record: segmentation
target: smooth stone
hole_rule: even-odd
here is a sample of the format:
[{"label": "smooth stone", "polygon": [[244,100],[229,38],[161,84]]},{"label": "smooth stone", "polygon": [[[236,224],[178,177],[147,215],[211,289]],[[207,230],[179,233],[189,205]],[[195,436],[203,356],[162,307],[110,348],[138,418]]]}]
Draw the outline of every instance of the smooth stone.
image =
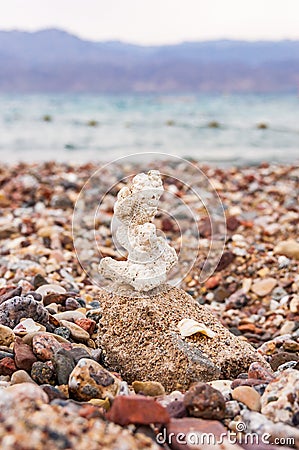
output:
[{"label": "smooth stone", "polygon": [[253,388],[249,386],[237,386],[232,392],[232,398],[235,400],[239,401],[247,406],[250,410],[255,411],[260,411],[261,405],[261,398],[258,392]]},{"label": "smooth stone", "polygon": [[76,366],[70,375],[68,384],[70,392],[77,400],[87,401],[93,398],[98,398],[105,399],[106,397],[111,398],[115,397],[119,393],[121,382],[117,377],[105,369],[100,364],[90,359],[84,358],[79,360]]},{"label": "smooth stone", "polygon": [[14,357],[13,353],[11,353],[7,351],[0,351],[0,360],[3,360],[1,359],[9,357],[13,359],[14,359]]},{"label": "smooth stone", "polygon": [[13,328],[19,323],[22,318],[32,318],[37,322],[43,325],[48,325],[49,314],[47,310],[39,303],[29,297],[15,297],[6,301],[0,305],[0,324]]},{"label": "smooth stone", "polygon": [[55,352],[53,357],[52,360],[56,373],[57,376],[57,380],[59,385],[68,384],[69,378],[69,377],[71,373],[75,367],[75,363],[74,359],[69,351],[64,350],[66,349],[61,348]]},{"label": "smooth stone", "polygon": [[23,383],[31,383],[35,384],[35,383],[28,373],[24,370],[18,370],[12,374],[11,379],[11,385]]},{"label": "smooth stone", "polygon": [[65,302],[65,306],[66,310],[75,310],[81,307],[80,303],[74,298],[70,297],[68,298],[67,298]]},{"label": "smooth stone", "polygon": [[208,384],[215,389],[216,389],[222,393],[223,394],[230,393],[231,391],[232,380],[214,380],[213,381],[206,383]]},{"label": "smooth stone", "polygon": [[278,243],[274,249],[275,254],[281,254],[290,258],[295,258],[293,259],[299,260],[299,243],[293,239],[289,239],[291,240],[282,241]]},{"label": "smooth stone", "polygon": [[33,279],[32,283],[35,289],[36,289],[43,285],[47,285],[48,283],[46,279],[40,274],[36,274]]},{"label": "smooth stone", "polygon": [[140,392],[144,395],[156,397],[154,396],[160,396],[165,394],[165,390],[162,384],[158,382],[150,381],[140,382],[142,381],[135,381],[131,384],[136,394],[140,393]]},{"label": "smooth stone", "polygon": [[190,388],[185,394],[184,400],[184,404],[190,416],[206,419],[213,419],[220,420],[224,418],[225,412],[225,401],[220,391],[212,387],[208,384],[204,383],[196,383],[190,387]]},{"label": "smooth stone", "polygon": [[150,424],[154,423],[165,424],[169,422],[170,418],[167,410],[153,399],[138,395],[132,396],[119,396],[114,399],[112,406],[107,415],[107,419],[117,424],[124,426],[131,424]]},{"label": "smooth stone", "polygon": [[56,382],[56,374],[54,369],[51,363],[38,361],[33,364],[31,371],[31,376],[34,381],[39,384],[49,384],[54,385]]},{"label": "smooth stone", "polygon": [[0,345],[3,345],[8,347],[14,340],[15,338],[15,336],[13,332],[9,327],[4,325],[0,325]]},{"label": "smooth stone", "polygon": [[255,282],[251,287],[252,292],[253,292],[260,297],[263,297],[271,293],[274,288],[277,284],[277,280],[269,277],[269,278],[262,279]]},{"label": "smooth stone", "polygon": [[290,311],[293,313],[299,313],[299,295],[293,295],[290,302],[289,307]]},{"label": "smooth stone", "polygon": [[66,293],[66,290],[61,286],[57,284],[42,284],[44,285],[40,285],[36,290],[36,292],[42,295],[43,297],[51,293],[58,293],[58,294],[62,293]]},{"label": "smooth stone", "polygon": [[90,337],[89,333],[79,326],[74,323],[64,320],[60,320],[61,325],[69,329],[70,330],[71,336],[74,340],[82,341],[86,341],[90,339]]},{"label": "smooth stone", "polygon": [[272,369],[275,371],[282,365],[289,362],[294,361],[299,361],[299,355],[295,353],[292,352],[292,353],[284,351],[280,351],[280,352],[274,354],[271,358],[270,364]]},{"label": "smooth stone", "polygon": [[52,360],[55,352],[61,348],[61,344],[57,341],[53,335],[44,333],[37,333],[33,338],[32,342],[32,346],[34,354],[42,361]]},{"label": "smooth stone", "polygon": [[66,293],[54,293],[52,292],[43,296],[43,302],[44,306],[48,306],[53,304],[64,305],[67,298],[68,298],[68,294]]},{"label": "smooth stone", "polygon": [[75,311],[65,311],[55,314],[54,317],[60,321],[62,320],[71,321],[75,321],[76,319],[85,318],[85,316],[82,312],[74,310]]},{"label": "smooth stone", "polygon": [[7,300],[12,298],[16,296],[20,296],[22,292],[22,288],[23,287],[19,286],[18,287],[11,289],[10,288],[7,292],[0,296],[0,304],[6,301]]},{"label": "smooth stone", "polygon": [[29,333],[22,338],[24,343],[29,344],[27,345],[32,345],[33,339],[36,335],[38,335],[42,334],[46,336],[51,336],[51,338],[54,338],[58,343],[68,345],[69,347],[70,343],[70,342],[62,336],[46,332],[36,332],[32,333]]},{"label": "smooth stone", "polygon": [[44,391],[38,386],[34,383],[30,382],[23,382],[25,383],[15,384],[8,387],[5,392],[10,395],[10,398],[19,404],[26,400],[30,400],[34,402],[41,403],[48,403],[48,397]]},{"label": "smooth stone", "polygon": [[92,399],[87,402],[90,403],[95,406],[103,408],[107,411],[109,410],[111,406],[108,398],[104,399],[106,400],[100,399]]},{"label": "smooth stone", "polygon": [[[113,295],[102,290],[100,296],[102,315],[98,332],[98,346],[103,350],[105,365],[111,370],[119,373],[129,384],[137,380],[144,381],[148,380],[160,382],[163,373],[163,385],[167,393],[178,389],[183,390],[188,388],[192,382],[201,381],[205,382],[221,378],[234,378],[241,372],[246,372],[252,362],[257,361],[268,368],[267,361],[248,343],[230,333],[210,311],[206,306],[201,305],[183,290],[166,286],[164,291],[154,295],[147,295],[136,297]],[[203,323],[216,334],[213,338],[198,334],[183,339],[179,333],[178,324],[184,318],[190,318]]]},{"label": "smooth stone", "polygon": [[299,409],[299,371],[295,369],[287,369],[282,372],[273,380],[267,386],[264,393],[261,398],[261,404],[262,406],[261,411],[266,417],[274,422],[282,422],[291,425],[293,424],[293,418],[295,414]]},{"label": "smooth stone", "polygon": [[23,342],[21,338],[17,337],[15,342],[14,344],[15,362],[16,366],[18,369],[22,369],[28,371],[30,371],[32,366],[37,360],[37,359],[32,350],[31,346],[28,345]]}]

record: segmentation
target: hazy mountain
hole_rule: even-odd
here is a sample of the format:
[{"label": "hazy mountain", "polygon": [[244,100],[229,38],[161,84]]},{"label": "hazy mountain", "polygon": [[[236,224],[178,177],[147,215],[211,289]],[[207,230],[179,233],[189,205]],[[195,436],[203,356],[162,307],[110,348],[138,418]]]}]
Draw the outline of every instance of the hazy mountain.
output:
[{"label": "hazy mountain", "polygon": [[50,29],[32,33],[17,31],[0,31],[0,91],[5,92],[184,92],[284,92],[299,91],[299,41],[260,42],[231,41],[227,40],[183,43],[175,45],[155,46],[144,47],[120,42],[89,42],[60,30]]}]

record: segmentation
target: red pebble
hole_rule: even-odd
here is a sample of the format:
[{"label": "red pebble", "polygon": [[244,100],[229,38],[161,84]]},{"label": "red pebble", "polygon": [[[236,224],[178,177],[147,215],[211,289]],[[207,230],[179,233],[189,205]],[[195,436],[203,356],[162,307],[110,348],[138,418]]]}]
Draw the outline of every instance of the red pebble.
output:
[{"label": "red pebble", "polygon": [[17,369],[17,368],[13,359],[9,357],[6,357],[1,360],[0,361],[0,375],[11,376]]},{"label": "red pebble", "polygon": [[94,320],[87,318],[80,318],[75,320],[75,323],[90,334],[91,335],[92,335],[94,331],[96,326],[96,322]]},{"label": "red pebble", "polygon": [[216,275],[211,277],[205,282],[205,287],[208,289],[213,289],[217,287],[220,283],[221,279],[221,277],[220,275]]},{"label": "red pebble", "polygon": [[114,399],[112,406],[106,416],[108,420],[123,426],[131,424],[141,424],[145,425],[154,423],[165,424],[170,421],[170,417],[166,409],[153,399],[139,395],[133,396],[119,396]]},{"label": "red pebble", "polygon": [[32,350],[31,346],[25,344],[21,338],[17,337],[14,346],[15,359],[15,363],[18,369],[22,369],[28,371],[30,371],[32,367],[33,363],[37,361],[37,359]]}]

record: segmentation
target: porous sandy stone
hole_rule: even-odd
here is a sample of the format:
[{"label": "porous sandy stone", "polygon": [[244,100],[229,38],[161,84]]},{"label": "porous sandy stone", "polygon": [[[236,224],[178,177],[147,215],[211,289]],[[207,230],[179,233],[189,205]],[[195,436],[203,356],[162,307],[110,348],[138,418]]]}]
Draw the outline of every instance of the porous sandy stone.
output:
[{"label": "porous sandy stone", "polygon": [[[131,384],[134,380],[147,381],[160,381],[168,392],[177,389],[187,389],[192,382],[199,381],[205,382],[221,378],[230,379],[247,370],[252,362],[257,361],[268,367],[263,357],[257,353],[251,345],[229,332],[210,311],[207,307],[200,305],[190,296],[182,290],[168,287],[162,292],[151,296],[147,295],[138,298],[118,295],[102,291],[100,300],[102,305],[102,317],[99,324],[98,344],[103,350],[105,361],[110,370],[118,371]],[[182,339],[177,324],[184,318],[189,318],[202,322],[217,334],[212,339],[202,334],[196,334]]]}]

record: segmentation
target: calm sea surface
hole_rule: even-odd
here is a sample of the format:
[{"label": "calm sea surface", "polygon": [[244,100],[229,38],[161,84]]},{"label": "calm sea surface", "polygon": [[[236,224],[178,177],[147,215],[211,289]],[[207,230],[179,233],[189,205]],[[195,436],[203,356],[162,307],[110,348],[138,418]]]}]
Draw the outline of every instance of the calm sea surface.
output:
[{"label": "calm sea surface", "polygon": [[[165,96],[157,95],[44,95],[0,95],[0,157],[2,163],[19,160],[27,161],[50,160],[81,162],[89,160],[108,160],[133,153],[151,151],[178,155],[221,164],[238,164],[257,163],[261,161],[292,162],[299,162],[299,96],[291,95],[169,95]],[[265,124],[266,129],[259,129],[258,124]]]}]

